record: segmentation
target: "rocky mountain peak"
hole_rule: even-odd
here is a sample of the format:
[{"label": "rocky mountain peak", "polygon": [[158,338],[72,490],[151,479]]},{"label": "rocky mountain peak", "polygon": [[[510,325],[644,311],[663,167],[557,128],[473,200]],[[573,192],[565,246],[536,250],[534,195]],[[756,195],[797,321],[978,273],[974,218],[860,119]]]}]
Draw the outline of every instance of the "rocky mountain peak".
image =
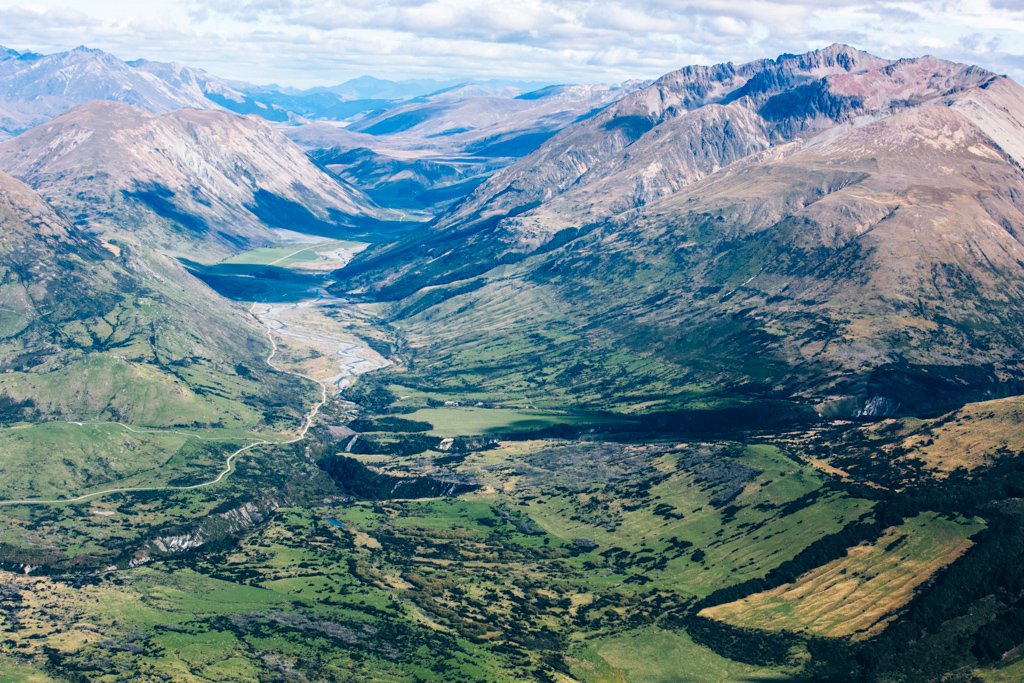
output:
[{"label": "rocky mountain peak", "polygon": [[789,65],[795,68],[811,71],[817,69],[831,69],[838,68],[849,71],[877,68],[888,62],[869,53],[841,43],[835,43],[826,47],[800,54],[782,54],[774,62],[780,65]]}]

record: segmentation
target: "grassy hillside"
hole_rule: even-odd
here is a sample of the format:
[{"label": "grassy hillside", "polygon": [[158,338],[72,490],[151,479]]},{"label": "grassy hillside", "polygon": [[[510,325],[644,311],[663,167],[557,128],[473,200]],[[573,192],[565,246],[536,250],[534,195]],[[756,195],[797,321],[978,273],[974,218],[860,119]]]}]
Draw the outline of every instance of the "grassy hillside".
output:
[{"label": "grassy hillside", "polygon": [[210,478],[222,468],[226,454],[257,433],[273,435],[294,430],[317,394],[312,383],[274,370],[265,362],[271,346],[261,325],[240,306],[220,298],[171,260],[121,244],[103,243],[65,223],[49,206],[22,184],[6,176],[0,178],[0,255],[0,298],[4,303],[0,332],[0,451],[6,472],[0,498],[71,497],[116,481],[128,485],[164,484],[176,480],[192,482]]},{"label": "grassy hillside", "polygon": [[[384,494],[364,502],[315,465],[343,453],[352,436],[341,429],[346,404],[329,406],[307,445],[254,451],[222,487],[167,495],[120,497],[65,508],[10,510],[0,545],[7,557],[64,567],[120,567],[87,580],[6,575],[21,597],[0,604],[1,655],[56,678],[142,670],[186,680],[249,680],[256,672],[281,669],[310,678],[359,675],[368,680],[515,680],[662,681],[685,675],[697,680],[792,679],[851,680],[840,668],[856,661],[872,662],[863,680],[933,681],[935,671],[990,665],[1002,646],[990,633],[1006,633],[1024,586],[1016,572],[1020,511],[1000,501],[1020,483],[1020,466],[1012,457],[976,469],[969,480],[955,474],[896,492],[862,484],[825,466],[827,446],[807,435],[763,433],[747,440],[581,441],[545,438],[496,442],[471,424],[445,447],[431,429],[458,433],[453,406],[402,414],[384,407],[350,422],[369,444],[428,440],[400,454],[372,450],[354,459],[378,473]],[[415,477],[472,484],[466,493],[419,499],[387,496],[388,483]],[[944,658],[895,656],[910,634]],[[172,539],[195,539],[196,548],[170,549]],[[114,439],[113,429],[90,428]],[[146,569],[126,569],[144,558]]]},{"label": "grassy hillside", "polygon": [[264,362],[270,345],[259,325],[240,307],[229,304],[183,272],[177,265],[157,255],[141,255],[126,247],[117,258],[94,245],[92,263],[61,262],[56,254],[39,254],[40,264],[28,278],[14,276],[3,288],[23,303],[21,323],[0,340],[4,355],[0,386],[9,408],[3,416],[6,423],[22,419],[113,420],[155,426],[282,427],[302,414],[291,399],[308,390],[301,381],[272,371]]},{"label": "grassy hillside", "polygon": [[[182,680],[248,680],[257,672],[285,667],[296,676],[346,677],[355,672],[367,680],[531,680],[572,673],[589,682],[624,673],[631,680],[655,680],[682,665],[696,677],[703,666],[712,666],[726,681],[757,673],[780,678],[796,670],[796,661],[757,665],[740,664],[695,641],[670,620],[683,616],[695,595],[705,595],[719,585],[762,575],[801,549],[870,510],[870,504],[824,488],[822,477],[769,447],[722,444],[641,447],[540,441],[506,445],[472,454],[457,464],[437,465],[486,484],[484,488],[457,498],[345,502],[320,494],[283,509],[240,540],[196,554],[167,554],[141,570],[108,572],[90,584],[77,587],[62,579],[19,577],[13,585],[23,598],[0,607],[0,628],[8,644],[0,647],[61,677],[91,670],[101,675],[123,670],[163,673]],[[279,455],[254,458],[252,466],[286,468],[274,481],[309,482],[301,461]],[[127,506],[100,506],[95,524],[125,528]],[[392,473],[432,468],[401,458],[373,459],[376,466]],[[750,547],[741,542],[756,514],[771,509],[754,533],[763,539]],[[637,657],[663,647],[680,658],[653,664]],[[251,486],[258,480],[234,480],[231,486]]]}]

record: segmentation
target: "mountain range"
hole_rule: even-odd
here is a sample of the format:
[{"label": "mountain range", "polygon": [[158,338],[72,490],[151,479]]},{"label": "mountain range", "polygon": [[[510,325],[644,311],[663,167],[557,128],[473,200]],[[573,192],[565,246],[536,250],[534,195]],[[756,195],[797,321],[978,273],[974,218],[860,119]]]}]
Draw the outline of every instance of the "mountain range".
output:
[{"label": "mountain range", "polygon": [[560,129],[610,103],[640,82],[609,86],[554,86],[522,81],[445,81],[426,79],[387,81],[364,76],[335,86],[301,90],[228,81],[187,65],[146,60],[123,61],[101,50],[81,47],[49,55],[0,49],[0,138],[16,135],[94,101],[120,102],[153,114],[166,114],[183,109],[199,109],[255,116],[279,126],[313,156],[314,160],[372,197],[406,211],[431,216],[470,191],[490,173],[529,152]]},{"label": "mountain range", "polygon": [[362,113],[391,107],[394,103],[458,87],[473,87],[478,94],[503,94],[509,98],[547,84],[518,81],[446,81],[426,79],[390,81],[368,77],[352,79],[336,86],[299,90],[229,81],[185,65],[144,60],[124,61],[104,51],[81,46],[72,50],[46,55],[0,47],[0,136],[12,135],[49,120],[73,107],[94,100],[112,100],[132,105],[153,113],[163,113],[182,108],[224,109],[242,114],[253,114],[274,122],[308,119],[343,120]]},{"label": "mountain range", "polygon": [[[839,45],[814,52],[743,64],[684,68],[626,96],[587,120],[574,124],[490,179],[424,232],[365,253],[341,274],[347,290],[395,300],[393,319],[414,338],[424,372],[460,377],[487,375],[484,368],[522,366],[538,355],[560,360],[532,379],[531,394],[574,393],[588,401],[675,407],[726,395],[792,399],[851,416],[884,407],[914,410],[971,392],[1012,392],[1020,380],[1019,296],[1024,253],[1017,228],[1022,223],[1022,87],[985,70],[930,58],[888,61]],[[497,323],[525,339],[480,341],[479,331]],[[568,320],[569,344],[535,336]],[[498,375],[481,385],[494,390],[505,381]]]},{"label": "mountain range", "polygon": [[307,90],[231,82],[181,64],[123,60],[87,47],[48,56],[0,49],[0,575],[0,680],[337,680],[540,681],[799,680],[892,683],[1019,680],[1024,674],[1024,114],[1024,88],[1004,75],[933,57],[886,59],[841,44],[739,64],[688,65],[654,80],[605,85],[366,79]]},{"label": "mountain range", "polygon": [[561,129],[592,115],[629,92],[644,85],[638,81],[609,86],[599,85],[553,86],[513,97],[481,93],[476,86],[455,88],[405,102],[379,112],[368,112],[345,127],[319,122],[289,127],[284,133],[305,149],[315,161],[362,189],[383,204],[434,214],[467,194],[494,171],[533,151]]}]

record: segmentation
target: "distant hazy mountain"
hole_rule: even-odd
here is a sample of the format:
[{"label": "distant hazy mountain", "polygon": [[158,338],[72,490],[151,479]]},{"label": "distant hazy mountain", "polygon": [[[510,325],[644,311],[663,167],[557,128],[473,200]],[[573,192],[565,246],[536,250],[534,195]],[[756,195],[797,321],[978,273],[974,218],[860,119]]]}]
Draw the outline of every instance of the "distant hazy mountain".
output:
[{"label": "distant hazy mountain", "polygon": [[464,94],[512,97],[545,85],[527,81],[414,79],[399,81],[388,81],[366,76],[350,80],[337,86],[302,90],[271,85],[263,86],[225,80],[193,67],[175,63],[163,63],[142,59],[126,62],[100,50],[81,47],[69,51],[47,55],[23,53],[0,46],[0,137],[12,135],[49,120],[75,106],[97,99],[123,102],[158,114],[185,107],[224,109],[242,114],[253,114],[274,122],[309,120],[344,120],[368,112],[388,109],[398,102],[435,93],[462,89]]},{"label": "distant hazy mountain", "polygon": [[99,99],[123,102],[158,114],[186,107],[224,109],[243,114],[254,114],[271,121],[284,122],[297,117],[339,119],[387,105],[386,101],[351,103],[348,98],[329,92],[307,95],[289,95],[280,90],[224,80],[199,69],[175,63],[163,63],[143,59],[127,62],[102,51],[81,47],[67,52],[44,55],[31,53],[23,54],[4,48],[0,55],[0,133],[15,134],[52,118],[77,105]]},{"label": "distant hazy mountain", "polygon": [[[487,182],[441,219],[430,232],[364,255],[348,270],[350,285],[399,301],[395,317],[420,347],[418,368],[464,377],[498,365],[514,369],[543,356],[546,370],[524,374],[530,390],[592,398],[618,394],[617,402],[668,406],[707,396],[788,397],[835,406],[841,412],[937,409],[947,391],[963,397],[1011,391],[1020,378],[1024,344],[1018,303],[1024,295],[1024,89],[982,69],[929,58],[889,61],[839,45],[822,50],[744,64],[685,68],[664,77],[561,133]],[[506,333],[492,338],[485,333],[499,318]]]},{"label": "distant hazy mountain", "polygon": [[543,87],[548,84],[542,81],[488,80],[477,80],[455,79],[448,80],[426,79],[406,79],[398,81],[386,80],[368,76],[361,76],[344,82],[338,85],[307,90],[305,93],[330,92],[352,99],[406,100],[460,87],[473,87],[481,94],[513,96]]},{"label": "distant hazy mountain", "polygon": [[208,107],[211,103],[196,89],[183,89],[162,80],[153,74],[133,67],[106,52],[80,47],[67,52],[45,55],[30,53],[22,54],[6,49],[0,53],[0,133],[16,133],[47,121],[77,105],[97,99],[116,100],[154,112],[166,112],[185,107]]},{"label": "distant hazy mountain", "polygon": [[643,84],[639,82],[628,82],[623,84],[605,85],[553,86],[512,98],[478,93],[476,88],[461,87],[411,101],[382,112],[365,116],[350,124],[352,130],[378,136],[404,134],[430,139],[451,138],[437,144],[458,145],[466,151],[485,156],[520,156],[523,145],[530,150],[555,131],[622,97]]},{"label": "distant hazy mountain", "polygon": [[81,106],[0,145],[0,167],[29,183],[65,214],[91,229],[145,241],[176,253],[221,253],[272,242],[274,227],[334,235],[362,229],[385,216],[365,195],[314,166],[302,151],[264,121],[220,111],[187,109],[157,116],[121,103],[98,101]]},{"label": "distant hazy mountain", "polygon": [[136,60],[126,63],[133,68],[155,76],[175,90],[187,94],[200,104],[201,108],[222,108],[241,114],[254,114],[271,121],[281,122],[287,121],[294,112],[257,96],[250,95],[246,90],[253,87],[247,84],[231,83],[213,76],[202,70],[175,63],[165,63],[146,60]]},{"label": "distant hazy mountain", "polygon": [[488,94],[478,86],[465,84],[359,117],[346,128],[320,123],[290,127],[284,132],[304,148],[318,162],[365,191],[377,201],[398,208],[434,212],[468,194],[491,173],[534,150],[561,129],[592,114],[644,84],[639,81],[612,85],[551,86],[512,97]]}]

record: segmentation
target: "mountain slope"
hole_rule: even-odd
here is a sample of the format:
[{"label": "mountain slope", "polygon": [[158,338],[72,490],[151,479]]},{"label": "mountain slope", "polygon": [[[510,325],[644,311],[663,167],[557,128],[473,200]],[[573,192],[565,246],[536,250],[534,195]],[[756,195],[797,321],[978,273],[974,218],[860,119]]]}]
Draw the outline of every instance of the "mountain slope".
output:
[{"label": "mountain slope", "polygon": [[0,250],[3,254],[3,307],[0,311],[0,330],[6,339],[22,334],[42,312],[53,306],[71,305],[62,295],[81,286],[94,274],[99,289],[113,289],[115,284],[113,274],[109,268],[110,255],[96,243],[70,228],[57,217],[41,198],[21,183],[5,174],[0,174],[0,219],[4,225],[0,236]]},{"label": "mountain slope", "polygon": [[[435,268],[441,270],[478,261],[481,251],[493,259],[517,258],[553,238],[560,230],[579,227],[637,207],[671,193],[719,169],[799,135],[806,136],[862,116],[882,116],[913,101],[906,90],[920,84],[917,100],[936,97],[955,84],[962,88],[993,76],[984,70],[932,59],[889,62],[845,46],[836,45],[804,55],[787,55],[737,66],[730,64],[688,67],[664,76],[649,87],[630,94],[590,119],[568,128],[532,154],[494,176],[456,209],[438,221],[438,234],[447,234],[453,248]],[[855,94],[867,82],[881,91],[873,100]],[[428,283],[410,277],[406,285]]]},{"label": "mountain slope", "polygon": [[165,63],[139,59],[125,63],[136,71],[154,76],[174,90],[190,98],[196,103],[190,106],[201,108],[225,109],[241,114],[254,114],[270,121],[283,122],[290,119],[290,111],[245,92],[250,86],[239,84],[235,85],[210,75],[203,70],[176,63]]},{"label": "mountain slope", "polygon": [[36,193],[12,177],[0,173],[0,392],[0,416],[4,422],[24,420],[117,420],[136,425],[191,425],[249,427],[295,417],[269,409],[275,394],[300,397],[307,388],[294,377],[279,375],[262,362],[267,345],[262,328],[241,310],[218,297],[185,273],[175,262],[153,254],[140,255],[128,247],[116,255],[95,240],[62,220]]},{"label": "mountain slope", "polygon": [[354,262],[346,287],[398,301],[392,308],[415,350],[415,377],[439,373],[452,387],[472,385],[510,395],[556,397],[595,406],[646,409],[777,398],[811,402],[825,412],[844,415],[943,410],[952,402],[1007,393],[1020,386],[1022,350],[1020,297],[1024,263],[1024,173],[1012,154],[1022,135],[1020,86],[979,69],[927,58],[889,62],[836,46],[823,51],[747,65],[684,69],[562,133],[533,154],[491,179],[468,200],[442,218],[421,244],[409,239]]},{"label": "mountain slope", "polygon": [[191,254],[203,249],[223,253],[274,242],[273,228],[282,228],[333,236],[375,222],[385,215],[363,194],[315,167],[298,148],[261,120],[217,111],[188,109],[157,116],[121,103],[98,101],[80,107],[0,145],[0,168],[28,182],[65,214],[91,229],[136,240],[148,240],[171,253]]}]

